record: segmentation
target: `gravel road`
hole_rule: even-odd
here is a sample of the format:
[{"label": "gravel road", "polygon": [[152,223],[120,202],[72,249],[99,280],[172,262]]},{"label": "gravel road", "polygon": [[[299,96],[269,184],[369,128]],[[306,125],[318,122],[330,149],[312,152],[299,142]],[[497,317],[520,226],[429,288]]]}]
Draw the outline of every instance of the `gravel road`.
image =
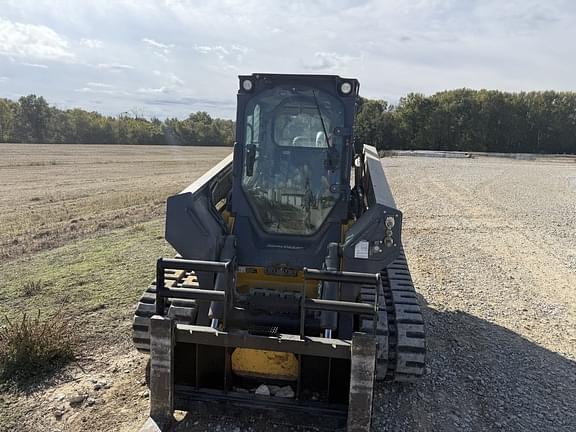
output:
[{"label": "gravel road", "polygon": [[509,161],[504,159],[466,159],[390,158],[383,161],[398,205],[405,213],[404,243],[415,283],[424,303],[429,345],[428,374],[419,385],[379,388],[375,406],[374,430],[407,431],[575,431],[576,424],[576,164],[562,163]]}]

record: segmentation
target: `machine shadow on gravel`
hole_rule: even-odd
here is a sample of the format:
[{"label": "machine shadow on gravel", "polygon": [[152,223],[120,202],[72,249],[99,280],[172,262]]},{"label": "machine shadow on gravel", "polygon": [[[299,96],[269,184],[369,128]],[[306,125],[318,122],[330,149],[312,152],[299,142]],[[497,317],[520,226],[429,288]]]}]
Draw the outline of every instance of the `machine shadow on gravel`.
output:
[{"label": "machine shadow on gravel", "polygon": [[427,306],[422,302],[428,337],[427,373],[422,382],[411,386],[391,385],[381,385],[377,387],[374,408],[373,430],[469,431],[576,431],[576,417],[573,410],[576,405],[576,362],[542,347],[503,327],[461,311],[440,311]]},{"label": "machine shadow on gravel", "polygon": [[[576,362],[541,347],[510,330],[461,311],[440,311],[424,305],[428,336],[427,374],[420,383],[411,385],[399,384],[377,384],[372,430],[417,431],[576,431],[576,419],[573,409],[576,405]],[[196,412],[190,412],[174,426],[173,431],[198,431],[219,425],[224,429],[267,431],[272,427],[275,431],[312,430],[340,430],[334,420],[328,423],[323,420],[291,417],[276,411],[246,410],[215,404],[198,404]]]}]

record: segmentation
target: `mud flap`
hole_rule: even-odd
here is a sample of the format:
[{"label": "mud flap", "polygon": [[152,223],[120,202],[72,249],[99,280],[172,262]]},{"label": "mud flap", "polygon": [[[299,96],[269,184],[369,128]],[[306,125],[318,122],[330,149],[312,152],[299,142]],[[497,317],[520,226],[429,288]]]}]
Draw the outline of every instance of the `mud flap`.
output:
[{"label": "mud flap", "polygon": [[354,333],[352,338],[351,357],[351,372],[347,432],[370,432],[372,409],[376,356],[376,341],[374,336],[361,333]]}]

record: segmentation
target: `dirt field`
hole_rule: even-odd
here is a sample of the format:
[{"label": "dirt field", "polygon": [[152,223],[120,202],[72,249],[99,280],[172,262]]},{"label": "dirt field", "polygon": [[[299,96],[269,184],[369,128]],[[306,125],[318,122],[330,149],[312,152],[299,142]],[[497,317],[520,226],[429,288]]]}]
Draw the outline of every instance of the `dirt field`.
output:
[{"label": "dirt field", "polygon": [[[428,373],[419,385],[378,387],[374,408],[374,431],[576,431],[576,190],[576,163],[495,159],[448,159],[397,157],[382,160],[397,201],[405,216],[404,243],[415,283],[425,303],[429,344]],[[0,394],[0,431],[135,431],[144,421],[148,408],[147,391],[142,379],[145,358],[133,351],[130,342],[131,309],[152,273],[155,256],[171,254],[162,239],[164,197],[186,186],[212,164],[227,154],[231,149],[71,146],[0,146],[0,315],[39,308],[49,312],[62,307],[79,318],[84,330],[82,357],[62,373],[19,393],[6,390]],[[188,415],[176,428],[181,431],[287,431],[296,429],[258,414],[217,416],[212,409]],[[24,295],[22,285],[29,280],[39,281],[42,288],[34,295]],[[69,407],[69,397],[83,393],[89,396],[78,408]]]}]

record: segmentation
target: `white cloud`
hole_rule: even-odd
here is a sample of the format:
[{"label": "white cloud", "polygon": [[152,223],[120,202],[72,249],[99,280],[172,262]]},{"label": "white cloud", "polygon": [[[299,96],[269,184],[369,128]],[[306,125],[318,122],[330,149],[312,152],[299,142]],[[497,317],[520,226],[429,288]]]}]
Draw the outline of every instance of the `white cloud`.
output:
[{"label": "white cloud", "polygon": [[101,40],[95,39],[90,39],[82,38],[80,42],[81,45],[91,49],[103,48],[103,43]]},{"label": "white cloud", "polygon": [[315,71],[341,71],[348,68],[348,65],[354,60],[351,56],[338,54],[333,52],[316,52],[312,61],[305,60],[301,60],[302,67],[305,69]]},{"label": "white cloud", "polygon": [[130,92],[120,89],[115,85],[100,82],[96,81],[89,81],[91,82],[86,82],[85,86],[75,89],[75,93],[82,93],[95,94],[115,96],[131,96]]},{"label": "white cloud", "polygon": [[138,89],[138,93],[147,94],[167,94],[174,93],[180,88],[184,86],[184,81],[172,72],[162,72],[158,70],[154,70],[153,73],[155,76],[160,77],[163,83],[160,87],[142,87]]},{"label": "white cloud", "polygon": [[48,66],[43,64],[33,63],[23,62],[22,65],[30,67],[44,69],[48,69]]},{"label": "white cloud", "polygon": [[172,84],[179,87],[184,85],[184,81],[179,78],[175,75],[174,74],[170,74],[169,78],[171,83]]},{"label": "white cloud", "polygon": [[116,87],[114,85],[98,82],[88,82],[87,81],[86,86],[90,87],[101,88],[112,88]]},{"label": "white cloud", "polygon": [[67,40],[52,29],[44,25],[27,24],[11,21],[6,19],[0,18],[0,55],[10,56],[19,58],[60,61],[69,61],[75,57],[68,49],[68,44]]},{"label": "white cloud", "polygon": [[168,45],[154,40],[149,38],[143,38],[142,41],[143,42],[153,47],[168,50],[174,47],[174,45],[172,44]]},{"label": "white cloud", "polygon": [[125,91],[112,88],[90,87],[83,87],[74,90],[78,93],[101,94],[113,96],[130,96],[130,93]]},{"label": "white cloud", "polygon": [[165,73],[161,73],[158,71],[154,71],[155,75],[158,75],[163,77],[167,80],[169,84],[176,87],[180,87],[184,85],[184,81],[177,76],[172,72]]},{"label": "white cloud", "polygon": [[97,66],[98,68],[113,71],[117,71],[130,70],[134,69],[134,66],[125,64],[113,63],[99,63]]},{"label": "white cloud", "polygon": [[231,48],[232,50],[233,51],[244,55],[248,53],[249,49],[246,47],[242,47],[244,46],[234,44]]},{"label": "white cloud", "polygon": [[202,54],[207,54],[211,52],[215,48],[208,46],[194,46],[194,48],[193,49]]},{"label": "white cloud", "polygon": [[8,81],[9,78],[4,76],[0,76],[0,83],[4,83],[4,82]]},{"label": "white cloud", "polygon": [[214,55],[219,60],[228,63],[233,62],[238,63],[242,61],[244,57],[250,50],[246,47],[236,44],[232,44],[230,45],[194,45],[192,49],[197,52],[203,55]]},{"label": "white cloud", "polygon": [[138,89],[138,93],[147,94],[163,94],[168,93],[171,91],[169,89],[163,86],[162,87],[156,88],[140,88]]},{"label": "white cloud", "polygon": [[230,54],[230,53],[229,49],[228,49],[223,46],[219,45],[215,46],[194,46],[194,49],[198,52],[202,54],[211,54],[211,53],[215,54],[221,59]]},{"label": "white cloud", "polygon": [[143,38],[142,41],[144,43],[152,50],[153,54],[165,61],[168,61],[168,56],[175,45],[171,44],[165,44],[149,38]]}]

